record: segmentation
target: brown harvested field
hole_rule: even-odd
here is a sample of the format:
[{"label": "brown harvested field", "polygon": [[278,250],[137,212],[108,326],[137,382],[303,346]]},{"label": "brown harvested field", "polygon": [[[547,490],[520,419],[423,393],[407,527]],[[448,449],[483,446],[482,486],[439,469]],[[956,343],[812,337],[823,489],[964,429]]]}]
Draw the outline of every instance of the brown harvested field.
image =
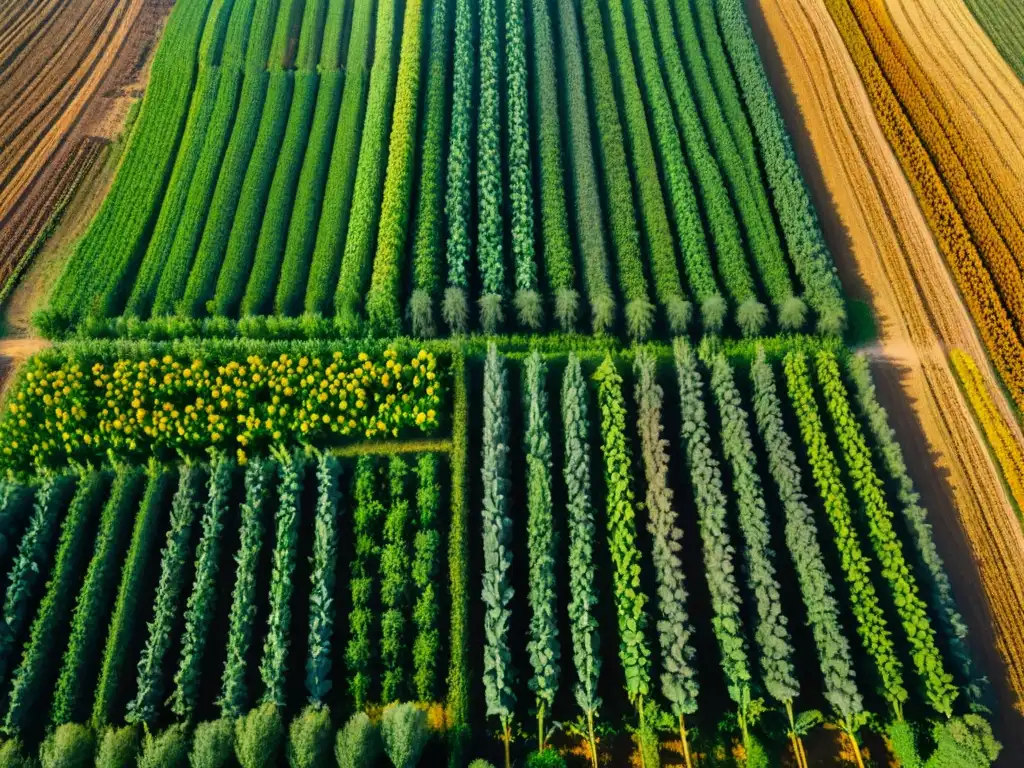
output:
[{"label": "brown harvested field", "polygon": [[[1024,579],[1019,566],[1024,559],[1024,535],[950,368],[946,353],[952,346],[967,349],[978,360],[986,360],[985,351],[907,181],[880,128],[857,71],[828,12],[818,0],[749,0],[752,22],[804,169],[824,220],[831,246],[849,293],[870,302],[879,324],[880,340],[870,351],[881,395],[908,454],[909,466],[930,510],[937,537],[983,667],[991,678],[999,701],[997,726],[1010,754],[1024,748],[1019,710],[1024,697]],[[983,370],[989,389],[1006,415],[1011,413],[989,365]]]},{"label": "brown harvested field", "polygon": [[[957,115],[969,142],[978,151],[985,166],[1006,192],[1006,199],[1013,209],[1018,222],[1024,222],[1024,86],[1001,56],[962,0],[886,0],[888,9],[897,30],[918,62],[934,84],[946,110]],[[1017,252],[1018,260],[1024,260],[1024,253]]]}]

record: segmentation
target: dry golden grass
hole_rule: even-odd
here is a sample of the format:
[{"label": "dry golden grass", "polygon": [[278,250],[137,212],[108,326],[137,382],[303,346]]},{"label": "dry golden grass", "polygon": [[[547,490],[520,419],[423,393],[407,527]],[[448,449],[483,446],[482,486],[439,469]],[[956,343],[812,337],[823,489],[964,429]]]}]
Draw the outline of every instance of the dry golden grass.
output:
[{"label": "dry golden grass", "polygon": [[[986,360],[985,351],[897,158],[888,145],[858,71],[836,27],[820,0],[758,0],[796,99],[807,134],[804,138],[817,158],[825,188],[818,196],[831,196],[849,247],[833,247],[846,283],[862,282],[879,322],[880,340],[872,352],[881,389],[900,389],[914,411],[889,412],[902,436],[921,430],[927,445],[919,445],[910,460],[919,483],[926,484],[946,472],[957,512],[932,515],[938,536],[955,540],[961,530],[965,533],[982,582],[984,604],[971,627],[987,633],[991,623],[993,637],[980,637],[979,646],[991,641],[1005,664],[1008,688],[1018,702],[1024,699],[1024,578],[1018,566],[1024,556],[1024,536],[948,363],[944,350],[954,346],[968,349],[975,359]],[[987,364],[980,370],[990,390],[999,392],[994,371]],[[1004,417],[1012,420],[1010,407],[1000,396],[997,406]],[[1022,439],[1015,422],[1014,439]]]}]

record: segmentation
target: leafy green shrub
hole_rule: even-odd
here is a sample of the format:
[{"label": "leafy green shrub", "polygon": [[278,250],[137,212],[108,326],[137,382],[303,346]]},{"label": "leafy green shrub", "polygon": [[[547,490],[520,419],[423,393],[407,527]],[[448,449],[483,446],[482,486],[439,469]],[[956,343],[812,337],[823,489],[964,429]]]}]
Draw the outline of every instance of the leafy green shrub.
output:
[{"label": "leafy green shrub", "polygon": [[[143,611],[142,574],[150,558],[156,556],[154,551],[160,532],[159,527],[166,497],[172,485],[175,473],[163,471],[154,461],[147,468],[148,480],[132,534],[131,544],[122,569],[122,576],[108,629],[92,711],[92,721],[98,727],[121,715],[113,710],[126,661],[125,657],[136,626],[136,615]],[[85,690],[83,681],[81,691]]]},{"label": "leafy green shrub", "polygon": [[596,762],[596,744],[593,721],[601,702],[597,690],[601,667],[601,660],[598,626],[594,611],[598,601],[596,590],[596,568],[594,553],[595,522],[591,491],[591,474],[589,448],[588,392],[578,356],[570,352],[562,382],[561,402],[564,449],[564,474],[569,535],[569,582],[570,598],[568,608],[574,665],[577,677],[573,695],[587,722],[589,747]]},{"label": "leafy green shrub", "polygon": [[898,761],[901,768],[923,768],[924,764],[918,750],[917,741],[917,731],[913,724],[906,721],[896,721],[889,724],[886,730],[893,755]]},{"label": "leafy green shrub", "polygon": [[293,720],[289,727],[287,754],[288,763],[293,768],[325,768],[333,762],[331,753],[334,742],[334,735],[329,708],[316,705],[309,705]]},{"label": "leafy green shrub", "polygon": [[381,715],[380,731],[385,753],[396,768],[416,768],[430,735],[427,725],[426,711],[414,704],[409,702],[386,707]]},{"label": "leafy green shrub", "polygon": [[536,695],[538,731],[538,749],[543,750],[546,743],[545,716],[553,706],[558,687],[560,651],[556,611],[557,595],[555,579],[557,539],[554,529],[551,492],[551,476],[552,458],[546,385],[547,367],[535,349],[526,361],[523,377],[526,458],[527,466],[527,543],[529,566],[529,600],[531,615],[527,647],[533,672],[528,686]]},{"label": "leafy green shrub", "polygon": [[692,643],[693,627],[686,610],[688,597],[680,552],[683,533],[677,523],[677,515],[673,505],[673,489],[668,485],[669,469],[668,442],[662,435],[662,412],[664,391],[656,382],[657,360],[647,352],[639,351],[635,358],[638,429],[641,439],[641,449],[647,484],[646,504],[648,512],[648,530],[652,537],[652,555],[658,587],[657,594],[660,620],[657,624],[657,633],[662,655],[661,691],[677,719],[685,761],[690,765],[690,749],[684,717],[696,712],[699,687],[694,666],[695,650]]},{"label": "leafy green shrub", "polygon": [[443,318],[453,333],[464,332],[468,326],[468,266],[471,247],[470,228],[470,200],[472,159],[471,146],[474,108],[473,87],[476,53],[473,34],[473,11],[469,0],[455,0],[453,80],[445,210],[448,225],[447,238],[447,285],[442,310]]},{"label": "leafy green shrub", "polygon": [[501,96],[499,81],[499,22],[496,0],[480,0],[479,9],[480,48],[479,52],[480,78],[477,115],[478,119],[477,146],[478,229],[477,258],[483,295],[480,300],[481,323],[486,333],[495,333],[504,317],[502,305],[505,295],[505,274],[503,254],[503,193],[501,159],[502,152],[500,108]]},{"label": "leafy green shrub", "polygon": [[90,543],[89,528],[102,503],[102,497],[109,492],[109,473],[91,472],[79,476],[76,491],[65,514],[56,555],[43,598],[36,611],[20,661],[12,676],[9,703],[2,730],[12,735],[35,722],[52,686],[54,669],[52,658],[65,641],[66,620],[79,585],[81,569]]},{"label": "leafy green shrub", "polygon": [[152,722],[162,701],[163,671],[165,656],[171,644],[171,635],[184,580],[184,573],[190,552],[189,544],[198,506],[196,498],[201,472],[198,467],[186,463],[180,471],[178,487],[172,501],[169,526],[164,547],[161,553],[160,576],[154,601],[153,618],[149,621],[147,641],[138,664],[136,697],[129,703],[126,718],[129,723]]},{"label": "leafy green shrub", "polygon": [[411,580],[408,540],[410,509],[406,487],[409,468],[404,458],[396,455],[389,458],[388,477],[390,506],[383,527],[383,545],[380,558],[380,593],[382,606],[380,652],[383,675],[381,685],[381,701],[388,703],[401,699],[408,685],[407,663],[406,616],[410,596]]},{"label": "leafy green shrub", "polygon": [[[96,765],[106,768],[132,768],[140,751],[141,741],[138,727],[129,725],[122,727],[109,726],[105,728],[99,742],[96,757]],[[193,764],[193,768],[202,768],[200,766]]]},{"label": "leafy green shrub", "polygon": [[39,748],[39,758],[42,768],[85,768],[92,765],[95,746],[95,735],[92,729],[84,724],[68,723],[60,726],[45,738]]},{"label": "leafy green shrub", "polygon": [[380,733],[377,727],[364,712],[356,712],[337,733],[335,745],[335,755],[339,768],[363,768],[372,764],[381,753],[383,749]]},{"label": "leafy green shrub", "polygon": [[411,573],[416,598],[412,616],[417,631],[413,646],[413,680],[417,698],[422,701],[435,700],[436,674],[440,637],[438,625],[439,611],[435,580],[440,568],[441,538],[438,523],[441,490],[438,483],[437,472],[437,454],[425,453],[418,458],[416,471],[417,480],[414,552]]},{"label": "leafy green shrub", "polygon": [[295,565],[302,491],[305,466],[302,454],[298,452],[280,462],[280,477],[278,487],[278,503],[275,515],[275,531],[269,601],[270,609],[260,668],[260,676],[265,688],[263,700],[282,708],[286,705],[285,678],[290,641],[291,599],[294,588],[292,580]]},{"label": "leafy green shrub", "polygon": [[526,764],[526,768],[566,768],[567,763],[558,751],[552,748],[545,748],[544,750],[531,752],[527,757]]},{"label": "leafy green shrub", "polygon": [[221,457],[212,465],[207,486],[207,499],[200,524],[202,533],[196,552],[196,562],[193,588],[186,605],[185,624],[178,669],[174,679],[175,688],[171,696],[171,710],[181,719],[190,720],[198,702],[201,666],[207,639],[214,615],[220,557],[221,535],[231,487],[233,463]]},{"label": "leafy green shrub", "polygon": [[482,465],[483,499],[482,507],[483,553],[482,601],[486,607],[484,627],[485,635],[483,679],[487,715],[499,717],[505,747],[507,768],[516,696],[513,687],[516,672],[512,666],[508,644],[509,623],[513,590],[510,583],[511,559],[511,520],[508,515],[509,461],[508,386],[504,359],[498,354],[496,345],[492,343],[488,347],[484,376],[483,450]]},{"label": "leafy green shrub", "polygon": [[102,513],[92,556],[72,614],[68,644],[63,656],[53,698],[51,720],[56,726],[85,716],[84,701],[91,684],[95,656],[99,653],[118,573],[118,568],[132,521],[138,512],[138,502],[143,484],[143,473],[137,469],[118,469]]},{"label": "leafy green shrub", "polygon": [[34,768],[34,761],[25,755],[23,746],[20,739],[14,738],[0,742],[0,768]]},{"label": "leafy green shrub", "polygon": [[955,717],[941,723],[933,724],[932,737],[936,746],[933,753],[926,763],[926,768],[987,768],[995,762],[1002,750],[1001,744],[995,740],[991,727],[987,721],[979,714],[967,714],[961,717]]},{"label": "leafy green shrub", "polygon": [[385,511],[378,486],[378,462],[373,456],[362,456],[358,459],[355,474],[353,534],[355,538],[355,555],[351,564],[350,588],[352,605],[349,616],[350,637],[346,650],[346,664],[349,675],[349,689],[354,710],[360,710],[371,701],[371,689],[375,675],[373,667],[379,648],[379,610],[376,585],[379,574],[380,547],[378,538]]},{"label": "leafy green shrub", "polygon": [[216,720],[200,723],[196,726],[193,736],[193,743],[190,759],[191,768],[224,768],[230,763],[234,750],[234,728],[231,720],[222,717]]},{"label": "leafy green shrub", "polygon": [[273,463],[256,458],[248,461],[245,474],[245,497],[241,507],[240,540],[235,558],[236,566],[227,639],[227,657],[222,678],[222,693],[219,703],[222,717],[232,719],[240,716],[248,703],[246,668],[256,614],[256,595],[257,573],[264,536],[263,515]]},{"label": "leafy green shrub", "polygon": [[306,664],[306,687],[311,703],[320,705],[333,686],[330,677],[332,667],[331,656],[335,615],[334,602],[337,562],[338,519],[338,463],[334,457],[325,452],[317,460],[317,499],[315,513],[311,581],[308,653]]},{"label": "leafy green shrub", "polygon": [[273,703],[268,701],[239,718],[235,724],[235,754],[242,768],[271,768],[278,765],[278,758],[285,739],[285,729],[279,709]]},{"label": "leafy green shrub", "polygon": [[142,751],[137,764],[137,768],[187,768],[189,756],[189,739],[188,726],[184,724],[175,724],[155,736],[147,732],[143,740]]},{"label": "leafy green shrub", "polygon": [[475,759],[470,763],[468,768],[495,768],[492,764],[487,761],[483,759]]}]

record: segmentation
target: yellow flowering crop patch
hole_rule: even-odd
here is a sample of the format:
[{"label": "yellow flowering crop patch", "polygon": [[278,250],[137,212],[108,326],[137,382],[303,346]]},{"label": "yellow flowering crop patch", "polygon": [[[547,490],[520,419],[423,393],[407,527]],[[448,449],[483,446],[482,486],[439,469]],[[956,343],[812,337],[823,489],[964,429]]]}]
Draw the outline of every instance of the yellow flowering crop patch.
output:
[{"label": "yellow flowering crop patch", "polygon": [[409,434],[430,434],[438,430],[447,398],[444,375],[434,354],[425,350],[402,354],[390,347],[378,355],[333,353],[305,355],[298,353],[231,355],[205,360],[169,354],[140,359],[88,362],[38,357],[28,362],[0,422],[0,466],[23,470],[32,465],[59,466],[111,457],[121,460],[167,455],[200,456],[211,450],[231,452],[243,463],[249,453],[277,445],[329,445],[346,440],[397,438]]}]

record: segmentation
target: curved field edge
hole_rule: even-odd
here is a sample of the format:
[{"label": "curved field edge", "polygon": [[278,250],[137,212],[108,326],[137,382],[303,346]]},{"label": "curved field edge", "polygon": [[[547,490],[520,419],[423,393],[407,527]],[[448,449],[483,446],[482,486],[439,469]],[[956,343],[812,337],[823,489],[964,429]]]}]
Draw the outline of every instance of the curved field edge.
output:
[{"label": "curved field edge", "polygon": [[[900,429],[923,433],[928,450],[913,458],[933,471],[914,475],[933,478],[929,491],[939,495],[951,493],[956,504],[931,505],[948,511],[941,523],[947,543],[955,541],[961,528],[969,543],[968,557],[976,561],[984,592],[984,603],[967,616],[973,631],[983,636],[992,632],[1001,658],[985,660],[998,668],[1005,665],[1004,712],[1011,712],[1024,692],[1024,649],[1020,644],[1020,612],[1024,604],[1024,585],[1013,572],[1024,551],[1024,538],[996,471],[946,360],[945,350],[954,345],[970,350],[975,359],[986,361],[984,350],[904,176],[882,134],[856,70],[827,12],[811,1],[760,0],[760,14],[750,1],[763,52],[774,48],[782,67],[774,72],[777,93],[792,92],[789,114],[791,132],[803,143],[797,149],[807,177],[821,181],[813,190],[820,203],[834,204],[838,219],[827,233],[847,284],[860,284],[879,319],[880,341],[871,351],[876,367],[891,372],[879,378],[884,396],[913,404],[913,417],[901,408],[889,408]],[[1013,414],[988,363],[982,368],[985,381],[1005,417]]]},{"label": "curved field edge", "polygon": [[990,37],[1008,64],[1024,82],[1024,8],[1010,0],[963,0]]}]

